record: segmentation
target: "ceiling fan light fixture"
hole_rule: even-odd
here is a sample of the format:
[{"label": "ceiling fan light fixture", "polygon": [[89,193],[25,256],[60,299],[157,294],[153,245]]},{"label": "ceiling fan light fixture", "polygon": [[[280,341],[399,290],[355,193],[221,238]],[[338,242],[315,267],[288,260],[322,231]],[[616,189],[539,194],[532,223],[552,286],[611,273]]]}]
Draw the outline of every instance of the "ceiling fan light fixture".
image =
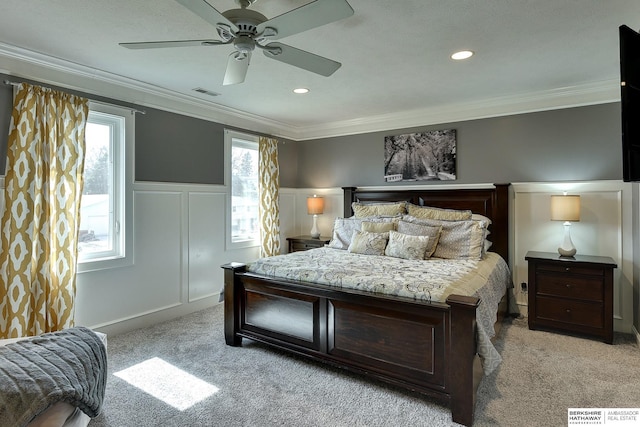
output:
[{"label": "ceiling fan light fixture", "polygon": [[463,50],[453,53],[451,56],[452,59],[457,60],[462,60],[467,59],[474,55],[474,52],[469,50]]},{"label": "ceiling fan light fixture", "polygon": [[309,92],[310,90],[307,88],[297,88],[293,90],[294,93],[299,94],[305,94]]}]

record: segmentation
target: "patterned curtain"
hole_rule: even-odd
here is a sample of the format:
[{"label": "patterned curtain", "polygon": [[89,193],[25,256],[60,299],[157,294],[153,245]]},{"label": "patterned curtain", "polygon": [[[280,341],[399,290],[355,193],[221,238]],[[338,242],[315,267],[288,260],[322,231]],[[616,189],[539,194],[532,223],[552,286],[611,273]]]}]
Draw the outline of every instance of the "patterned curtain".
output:
[{"label": "patterned curtain", "polygon": [[2,250],[0,257],[0,338],[36,335],[73,326],[76,271],[77,239],[80,219],[80,202],[82,193],[85,146],[85,128],[89,109],[87,100],[73,95],[23,83],[14,89],[14,104],[9,132],[7,156],[7,172],[5,178],[4,205],[0,233]]},{"label": "patterned curtain", "polygon": [[261,244],[260,257],[266,257],[280,254],[279,204],[279,174],[277,140],[263,137],[259,138],[259,192],[260,198],[259,211],[259,215],[261,223]]}]

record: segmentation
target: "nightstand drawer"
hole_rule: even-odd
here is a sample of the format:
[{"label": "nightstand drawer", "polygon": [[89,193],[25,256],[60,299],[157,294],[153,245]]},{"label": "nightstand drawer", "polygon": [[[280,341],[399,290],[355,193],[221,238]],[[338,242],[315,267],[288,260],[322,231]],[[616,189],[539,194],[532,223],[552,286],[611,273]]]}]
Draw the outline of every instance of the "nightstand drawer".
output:
[{"label": "nightstand drawer", "polygon": [[554,272],[554,274],[562,273],[563,274],[573,274],[588,275],[602,277],[604,274],[604,270],[601,268],[592,268],[580,266],[551,264],[541,263],[538,266],[537,270],[541,272],[544,271]]},{"label": "nightstand drawer", "polygon": [[541,294],[579,299],[600,302],[603,300],[604,290],[604,284],[602,278],[590,276],[579,276],[571,274],[547,274],[539,270],[537,276],[537,294]]},{"label": "nightstand drawer", "polygon": [[602,328],[604,323],[603,318],[603,309],[601,304],[555,298],[540,296],[536,297],[537,309],[537,317],[539,321],[548,320],[557,322],[596,328]]},{"label": "nightstand drawer", "polygon": [[324,244],[324,242],[313,243],[297,242],[291,242],[290,248],[291,247],[291,252],[298,251],[305,251],[310,249],[322,247]]},{"label": "nightstand drawer", "polygon": [[289,244],[288,247],[288,252],[306,251],[312,249],[316,248],[320,248],[324,246],[330,242],[330,239],[326,237],[313,238],[310,236],[298,236],[294,237],[288,237],[287,240]]}]

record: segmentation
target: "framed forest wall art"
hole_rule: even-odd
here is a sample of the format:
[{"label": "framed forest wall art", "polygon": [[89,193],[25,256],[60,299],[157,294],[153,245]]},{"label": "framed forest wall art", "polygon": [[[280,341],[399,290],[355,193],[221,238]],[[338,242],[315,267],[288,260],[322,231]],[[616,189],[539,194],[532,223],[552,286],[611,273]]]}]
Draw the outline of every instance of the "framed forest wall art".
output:
[{"label": "framed forest wall art", "polygon": [[385,181],[391,181],[451,180],[456,180],[456,129],[447,129],[388,136],[384,137],[385,167]]}]

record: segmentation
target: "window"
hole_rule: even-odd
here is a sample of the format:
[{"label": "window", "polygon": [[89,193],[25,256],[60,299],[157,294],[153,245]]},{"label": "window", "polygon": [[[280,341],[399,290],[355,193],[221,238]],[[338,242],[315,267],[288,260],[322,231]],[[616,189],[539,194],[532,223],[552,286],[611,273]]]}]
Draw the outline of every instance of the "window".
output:
[{"label": "window", "polygon": [[85,135],[86,140],[83,194],[81,204],[81,217],[78,248],[79,272],[128,265],[132,262],[132,243],[130,237],[131,215],[126,213],[126,207],[131,205],[131,188],[127,184],[130,180],[130,156],[126,151],[133,142],[133,113],[126,109],[112,106],[96,105],[91,102]]},{"label": "window", "polygon": [[258,211],[259,203],[259,179],[258,175],[259,155],[258,137],[251,135],[225,130],[225,151],[227,155],[227,183],[230,187],[228,192],[229,218],[227,226],[227,247],[232,248],[239,248],[259,245],[259,215]]}]

